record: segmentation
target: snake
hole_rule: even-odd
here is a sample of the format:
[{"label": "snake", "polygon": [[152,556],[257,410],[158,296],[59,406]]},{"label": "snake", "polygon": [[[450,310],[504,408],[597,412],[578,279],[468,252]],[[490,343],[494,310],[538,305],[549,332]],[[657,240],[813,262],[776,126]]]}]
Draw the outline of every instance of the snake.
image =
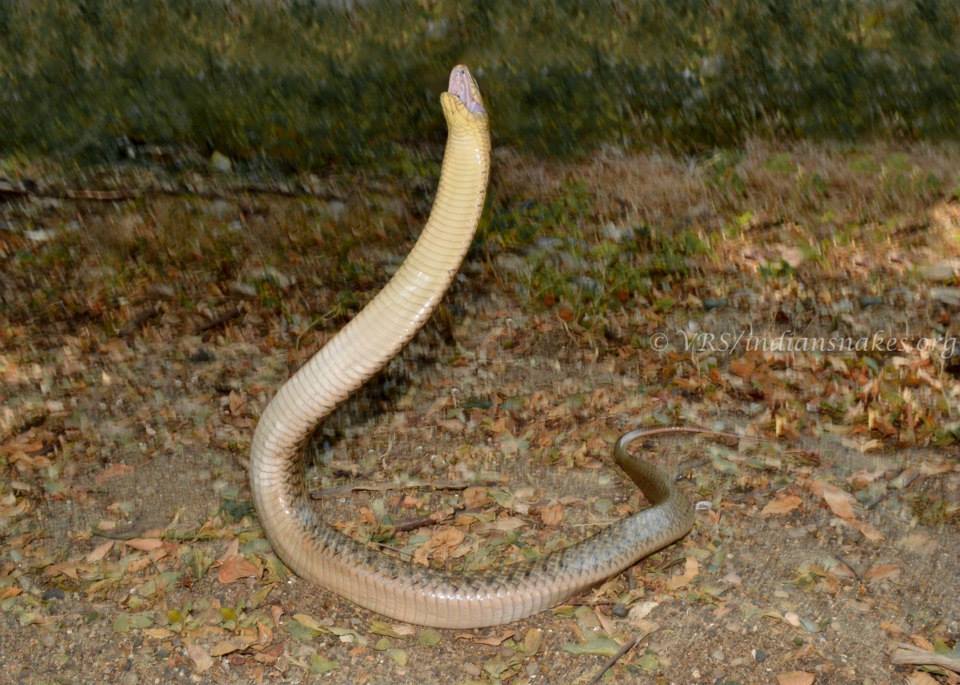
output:
[{"label": "snake", "polygon": [[471,629],[509,623],[543,611],[627,569],[642,558],[684,537],[694,525],[693,509],[672,477],[654,465],[636,458],[627,448],[643,431],[630,431],[615,441],[614,460],[642,491],[650,506],[612,524],[580,542],[528,562],[508,565],[489,571],[454,572],[418,565],[361,543],[327,524],[313,505],[305,480],[304,446],[318,423],[398,354],[430,316],[454,278],[474,236],[483,209],[490,168],[489,116],[476,81],[466,66],[457,65],[450,74],[447,91],[439,96],[447,127],[447,137],[437,190],[428,219],[414,246],[387,284],[338,332],[279,388],[262,413],[252,438],[249,477],[253,500],[263,531],[279,558],[297,575],[374,612],[407,623],[442,628]]}]

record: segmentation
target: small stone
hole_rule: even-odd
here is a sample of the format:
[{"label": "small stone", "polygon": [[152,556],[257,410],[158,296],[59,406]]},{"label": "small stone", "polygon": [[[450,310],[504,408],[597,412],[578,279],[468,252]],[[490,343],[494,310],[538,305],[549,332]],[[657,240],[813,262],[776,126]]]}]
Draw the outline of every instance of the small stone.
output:
[{"label": "small stone", "polygon": [[194,363],[203,363],[210,362],[215,360],[215,355],[205,348],[201,347],[189,357],[189,360]]},{"label": "small stone", "polygon": [[939,287],[930,289],[930,294],[931,298],[943,304],[950,306],[960,306],[960,288],[954,287]]},{"label": "small stone", "polygon": [[932,264],[926,265],[920,268],[920,275],[926,280],[937,282],[951,282],[960,272],[960,260],[956,259],[951,259]]},{"label": "small stone", "polygon": [[62,600],[65,598],[65,594],[63,590],[59,588],[53,587],[55,588],[50,588],[44,591],[42,595],[42,600]]},{"label": "small stone", "polygon": [[726,298],[705,298],[703,301],[703,308],[707,311],[720,308],[727,306],[728,302]]},{"label": "small stone", "polygon": [[211,168],[222,173],[229,173],[232,169],[232,163],[230,158],[218,151],[214,151],[209,160]]},{"label": "small stone", "polygon": [[754,658],[757,663],[763,663],[767,658],[767,653],[762,650],[758,649],[754,651],[754,655],[753,653]]},{"label": "small stone", "polygon": [[618,618],[624,618],[628,616],[629,612],[628,607],[622,603],[619,602],[613,605],[612,610],[613,615]]},{"label": "small stone", "polygon": [[338,221],[346,212],[347,206],[344,202],[337,200],[332,200],[327,202],[324,208],[326,214],[335,221]]}]

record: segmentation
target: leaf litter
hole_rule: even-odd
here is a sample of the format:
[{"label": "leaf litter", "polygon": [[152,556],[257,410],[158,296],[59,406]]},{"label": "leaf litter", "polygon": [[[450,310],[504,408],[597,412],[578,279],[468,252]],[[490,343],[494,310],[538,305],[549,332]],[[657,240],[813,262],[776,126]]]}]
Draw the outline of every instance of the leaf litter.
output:
[{"label": "leaf litter", "polygon": [[[348,462],[357,473],[310,472],[317,491],[377,475],[393,488],[318,500],[341,531],[413,562],[451,569],[487,569],[538,558],[644,506],[642,498],[609,466],[610,444],[623,429],[683,422],[737,431],[748,437],[734,447],[715,443],[650,445],[655,457],[679,469],[684,490],[705,506],[690,537],[555,611],[504,629],[452,634],[379,620],[291,577],[270,550],[252,513],[242,468],[255,420],[271,392],[350,312],[311,327],[311,313],[334,310],[330,287],[306,287],[324,256],[303,259],[299,246],[339,237],[340,225],[311,230],[312,216],[301,208],[243,199],[232,211],[258,241],[268,223],[284,222],[295,247],[274,241],[258,252],[215,221],[204,227],[205,253],[239,254],[247,274],[266,273],[264,260],[284,265],[284,279],[262,279],[240,307],[223,276],[203,265],[157,232],[158,255],[131,268],[78,235],[66,234],[29,248],[63,275],[62,312],[25,318],[26,292],[28,261],[8,262],[13,305],[5,314],[1,371],[9,386],[0,420],[0,536],[0,610],[9,627],[2,652],[17,655],[21,639],[46,640],[58,632],[117,653],[146,637],[133,669],[147,677],[163,666],[194,675],[242,673],[245,679],[321,676],[353,681],[357,674],[423,679],[425,663],[448,663],[455,679],[515,680],[535,675],[587,680],[638,633],[646,642],[612,665],[614,678],[656,673],[678,681],[775,673],[779,683],[892,678],[885,649],[912,632],[954,645],[958,579],[946,562],[957,541],[956,374],[945,360],[906,341],[888,355],[689,354],[677,347],[655,355],[642,341],[686,322],[735,329],[745,323],[736,308],[706,309],[707,299],[747,298],[751,319],[792,323],[831,320],[859,331],[897,314],[918,328],[951,330],[949,301],[872,313],[868,281],[817,272],[900,274],[881,253],[837,247],[826,260],[804,259],[804,248],[754,240],[733,230],[683,278],[659,277],[627,297],[632,306],[608,310],[600,333],[562,289],[532,308],[508,284],[477,296],[458,285],[451,300],[470,315],[453,317],[453,346],[425,335],[384,376],[394,395],[367,393],[323,428],[310,447],[313,463]],[[158,225],[171,226],[188,210],[160,200],[149,207]],[[152,307],[151,284],[172,276],[177,298]],[[410,482],[490,482],[455,490],[402,487]],[[390,254],[393,236],[363,249],[374,264]],[[515,277],[481,265],[470,276],[510,284]],[[898,260],[929,260],[929,247],[904,245]],[[146,304],[157,314],[141,318],[123,300]],[[763,266],[775,252],[793,271]],[[884,301],[924,292],[920,281]],[[361,293],[375,291],[378,278],[359,278]],[[354,207],[357,221],[376,215],[376,207]],[[64,659],[55,647],[40,658]],[[289,310],[277,310],[281,290]],[[720,640],[703,626],[720,626]],[[439,367],[423,360],[440,354]]]}]

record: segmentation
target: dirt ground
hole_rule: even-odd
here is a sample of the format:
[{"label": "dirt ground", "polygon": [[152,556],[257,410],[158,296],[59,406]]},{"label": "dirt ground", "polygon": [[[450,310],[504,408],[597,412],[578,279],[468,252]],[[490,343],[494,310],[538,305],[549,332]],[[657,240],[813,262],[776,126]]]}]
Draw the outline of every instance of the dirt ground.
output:
[{"label": "dirt ground", "polygon": [[[5,203],[0,368],[0,683],[632,683],[723,684],[960,683],[951,669],[894,664],[897,648],[960,660],[960,426],[957,422],[960,366],[949,348],[958,305],[956,246],[945,239],[960,213],[950,200],[919,209],[920,224],[866,222],[852,238],[810,258],[804,250],[816,230],[748,217],[705,251],[685,257],[683,272],[646,271],[652,286],[618,299],[618,306],[587,316],[535,283],[536,246],[473,252],[443,310],[397,361],[322,426],[308,448],[311,483],[330,520],[348,534],[416,562],[476,570],[532,558],[574,542],[644,504],[611,462],[616,435],[634,427],[685,424],[744,435],[744,440],[672,438],[648,444],[649,457],[673,471],[698,512],[689,536],[564,606],[512,625],[477,631],[440,631],[390,622],[291,575],[270,551],[250,502],[245,463],[257,417],[277,387],[375,291],[406,248],[421,217],[415,208],[241,195],[218,199],[168,197],[111,202],[18,197]],[[885,334],[893,348],[818,352],[767,347],[786,331],[792,340]],[[383,230],[370,244],[343,227],[371,221]],[[597,233],[591,240],[623,245],[625,229]],[[337,281],[349,266],[356,298],[347,300]],[[332,240],[349,241],[349,252],[327,259]],[[203,241],[211,229],[225,236],[216,253]],[[416,187],[399,204],[417,206]],[[721,334],[742,335],[720,350]]]}]

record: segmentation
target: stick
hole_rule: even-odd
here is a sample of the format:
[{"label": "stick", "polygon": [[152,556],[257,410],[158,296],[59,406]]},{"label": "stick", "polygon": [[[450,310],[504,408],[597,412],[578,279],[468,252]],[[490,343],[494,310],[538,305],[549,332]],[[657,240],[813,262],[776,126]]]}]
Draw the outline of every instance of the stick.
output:
[{"label": "stick", "polygon": [[187,187],[159,188],[128,188],[101,190],[68,188],[58,189],[30,190],[23,184],[14,185],[0,180],[0,197],[23,197],[39,199],[52,199],[95,202],[114,202],[138,199],[144,197],[188,197],[202,199],[235,199],[242,195],[271,195],[292,198],[317,198],[327,200],[342,200],[334,193],[323,193],[263,185],[245,185],[229,188],[225,191],[192,189]]},{"label": "stick", "polygon": [[450,519],[457,513],[465,510],[465,505],[456,505],[451,513],[438,515],[438,511],[430,515],[416,518],[403,521],[393,526],[393,532],[406,532],[414,530],[424,526],[438,524]]},{"label": "stick", "polygon": [[920,649],[910,644],[901,643],[898,649],[891,655],[891,661],[895,664],[900,665],[907,664],[914,665],[937,666],[959,673],[960,673],[960,658],[952,657]]},{"label": "stick", "polygon": [[605,673],[611,668],[640,641],[641,637],[637,636],[632,638],[622,645],[618,651],[606,661],[599,671],[586,685],[595,685],[600,682]]},{"label": "stick", "polygon": [[499,485],[501,481],[491,480],[482,481],[410,481],[403,483],[361,482],[347,485],[328,488],[323,489],[317,492],[311,493],[311,498],[316,499],[347,494],[358,491],[367,491],[382,492],[406,489],[458,490],[464,490],[470,487],[483,486],[494,486]]},{"label": "stick", "polygon": [[194,329],[194,334],[198,335],[219,327],[229,322],[234,319],[238,318],[243,314],[243,310],[240,308],[233,308],[214,319],[199,326]]}]

